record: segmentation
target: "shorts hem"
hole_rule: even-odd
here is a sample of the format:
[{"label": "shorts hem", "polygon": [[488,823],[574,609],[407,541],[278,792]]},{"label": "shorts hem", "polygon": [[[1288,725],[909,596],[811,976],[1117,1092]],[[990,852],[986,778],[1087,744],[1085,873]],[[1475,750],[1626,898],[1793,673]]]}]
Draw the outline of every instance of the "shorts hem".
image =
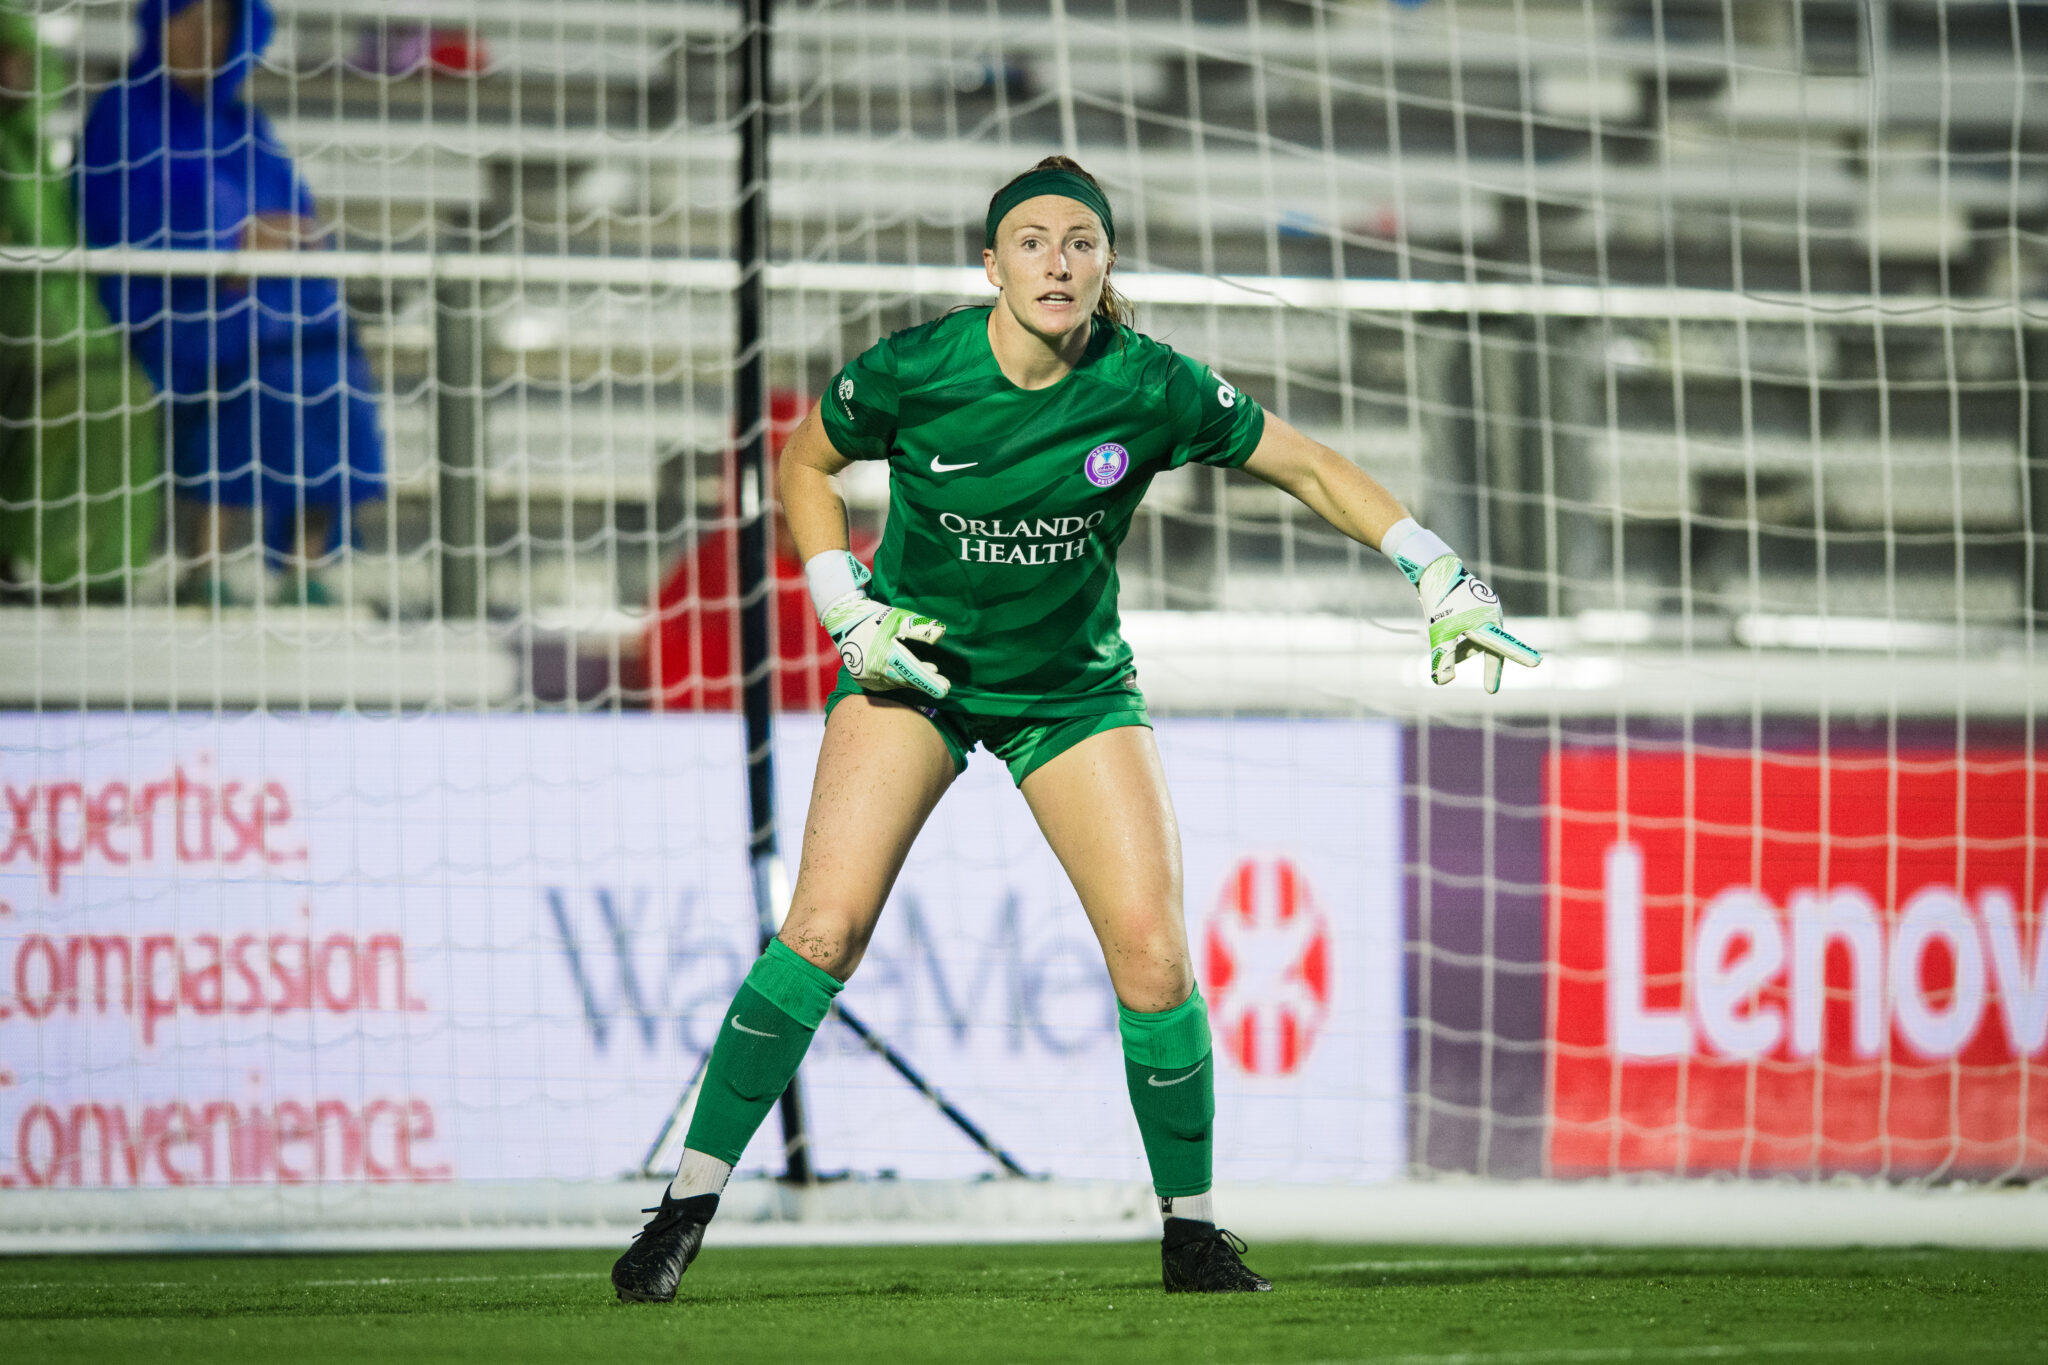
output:
[{"label": "shorts hem", "polygon": [[[1017,786],[1044,765],[1085,740],[1107,730],[1152,724],[1142,693],[1130,689],[1088,698],[1088,710],[1068,711],[1073,702],[1005,707],[990,708],[974,698],[934,704],[917,694],[905,692],[868,693],[843,672],[824,705],[827,718],[842,698],[858,694],[873,701],[904,706],[924,716],[938,733],[953,761],[955,777],[966,770],[969,754],[979,744],[1004,762]],[[1040,732],[1024,751],[1014,756],[1003,753],[1026,728]]]},{"label": "shorts hem", "polygon": [[949,697],[946,706],[980,717],[1028,722],[1050,722],[1145,710],[1147,705],[1141,692],[1121,688],[1114,692],[1075,698],[1019,699],[981,696]]},{"label": "shorts hem", "polygon": [[1088,739],[1114,729],[1137,727],[1152,728],[1149,715],[1141,708],[1134,711],[1107,712],[1100,715],[1062,718],[1066,723],[1094,721],[1091,726],[1054,746],[1036,747],[1021,765],[1005,759],[1015,785],[1021,787],[1022,782],[1042,767]]}]

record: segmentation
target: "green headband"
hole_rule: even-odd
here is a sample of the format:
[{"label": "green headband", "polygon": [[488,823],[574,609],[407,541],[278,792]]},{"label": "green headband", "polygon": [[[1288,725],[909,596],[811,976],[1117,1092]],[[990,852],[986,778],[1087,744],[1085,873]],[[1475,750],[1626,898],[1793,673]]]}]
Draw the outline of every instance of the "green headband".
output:
[{"label": "green headband", "polygon": [[1057,195],[1073,199],[1093,211],[1101,221],[1110,246],[1115,247],[1116,235],[1114,221],[1107,199],[1096,185],[1076,172],[1055,168],[1029,172],[999,192],[990,205],[985,225],[985,248],[995,247],[997,228],[1004,217],[1021,202],[1043,195]]}]

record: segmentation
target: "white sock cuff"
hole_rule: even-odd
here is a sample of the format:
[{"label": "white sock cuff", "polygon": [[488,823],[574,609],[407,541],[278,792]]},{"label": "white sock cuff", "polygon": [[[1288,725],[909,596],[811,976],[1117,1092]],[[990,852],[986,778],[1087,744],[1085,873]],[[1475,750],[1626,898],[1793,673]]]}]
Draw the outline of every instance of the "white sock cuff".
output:
[{"label": "white sock cuff", "polygon": [[1450,547],[1434,533],[1422,527],[1411,517],[1405,517],[1386,532],[1379,546],[1381,553],[1391,561],[1399,562],[1402,558],[1418,566],[1424,567],[1443,555],[1453,553]]},{"label": "white sock cuff", "polygon": [[1162,1218],[1179,1218],[1215,1224],[1213,1191],[1205,1191],[1197,1196],[1160,1197],[1159,1202]]},{"label": "white sock cuff", "polygon": [[816,613],[822,618],[827,607],[840,598],[859,589],[863,580],[859,563],[848,550],[829,550],[814,556],[804,564],[804,573]]},{"label": "white sock cuff", "polygon": [[732,1174],[732,1165],[702,1152],[686,1148],[676,1176],[670,1186],[670,1194],[678,1199],[707,1194],[721,1194]]}]

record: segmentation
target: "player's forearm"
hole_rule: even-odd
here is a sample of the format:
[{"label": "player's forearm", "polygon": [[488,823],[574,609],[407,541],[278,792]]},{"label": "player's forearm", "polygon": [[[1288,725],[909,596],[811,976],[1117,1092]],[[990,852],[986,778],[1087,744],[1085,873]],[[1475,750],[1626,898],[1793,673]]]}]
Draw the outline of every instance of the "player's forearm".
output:
[{"label": "player's forearm", "polygon": [[846,506],[835,482],[836,466],[843,467],[845,463],[825,438],[815,408],[791,437],[781,461],[778,484],[783,511],[800,559],[807,563],[819,553],[850,548]]},{"label": "player's forearm", "polygon": [[1268,414],[1264,433],[1257,449],[1244,466],[1246,472],[1291,494],[1340,532],[1375,549],[1379,547],[1387,531],[1410,514],[1382,484],[1336,451],[1304,435],[1285,421]]},{"label": "player's forearm", "polygon": [[1411,515],[1396,497],[1370,475],[1333,450],[1319,446],[1311,464],[1312,476],[1296,495],[1306,505],[1343,534],[1370,547],[1378,548],[1389,528]]},{"label": "player's forearm", "polygon": [[846,507],[832,477],[814,469],[785,465],[779,482],[784,511],[800,559],[806,562],[818,554],[831,550],[849,549]]}]

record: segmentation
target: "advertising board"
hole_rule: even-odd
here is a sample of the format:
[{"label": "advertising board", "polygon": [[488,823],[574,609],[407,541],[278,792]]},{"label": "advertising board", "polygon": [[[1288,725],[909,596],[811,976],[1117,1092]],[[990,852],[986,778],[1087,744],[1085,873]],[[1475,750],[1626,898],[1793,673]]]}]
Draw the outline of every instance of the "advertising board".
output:
[{"label": "advertising board", "polygon": [[[0,716],[0,1188],[612,1177],[635,1165],[710,1041],[757,945],[747,883],[740,731],[731,716],[306,717],[98,715]],[[1184,832],[1189,930],[1217,1034],[1219,1176],[1323,1181],[1383,1179],[1402,1166],[1399,730],[1374,723],[1162,721],[1158,737]],[[1142,1180],[1142,1153],[1125,1098],[1113,999],[1086,917],[1002,767],[980,756],[941,804],[909,860],[846,1002],[1033,1172]],[[803,1072],[818,1168],[907,1176],[977,1176],[992,1165],[845,1029],[827,1022]],[[780,799],[792,866],[821,724],[792,717],[779,732]],[[747,1154],[750,1169],[780,1168],[773,1119]]]},{"label": "advertising board", "polygon": [[1550,1171],[1563,1175],[1627,1171],[1990,1176],[2048,1171],[2048,933],[2044,924],[2042,769],[2017,752],[1855,750],[1731,754],[1590,747],[1565,749],[1548,766],[1548,797],[1552,814]]}]

